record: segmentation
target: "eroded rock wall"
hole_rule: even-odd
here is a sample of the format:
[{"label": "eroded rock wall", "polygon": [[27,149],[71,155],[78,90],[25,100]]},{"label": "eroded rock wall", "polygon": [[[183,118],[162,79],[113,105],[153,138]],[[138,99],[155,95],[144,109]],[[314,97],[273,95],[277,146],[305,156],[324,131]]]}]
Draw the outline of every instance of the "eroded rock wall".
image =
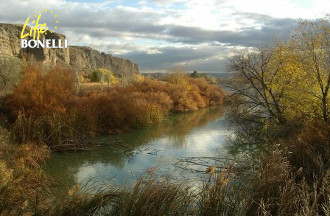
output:
[{"label": "eroded rock wall", "polygon": [[[76,70],[86,75],[95,69],[100,68],[105,68],[110,70],[116,74],[126,74],[139,73],[138,65],[128,60],[116,57],[109,54],[102,53],[89,47],[77,46],[70,46],[67,48],[24,48],[22,49],[20,44],[21,42],[20,36],[23,26],[24,25],[8,24],[4,24],[0,23],[0,56],[8,56],[17,57],[24,59],[28,62],[39,62],[47,66],[53,66],[57,65],[62,66],[71,66]],[[41,35],[40,40],[47,39],[65,40],[65,36],[61,34],[47,32],[47,36]],[[26,27],[25,33],[29,32],[30,28]]]}]

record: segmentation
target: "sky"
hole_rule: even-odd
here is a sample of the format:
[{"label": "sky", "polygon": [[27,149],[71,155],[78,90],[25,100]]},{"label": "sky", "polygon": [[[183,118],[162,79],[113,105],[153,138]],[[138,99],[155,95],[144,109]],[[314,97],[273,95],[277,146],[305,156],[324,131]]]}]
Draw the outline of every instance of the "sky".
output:
[{"label": "sky", "polygon": [[229,57],[242,50],[255,48],[262,45],[270,43],[276,39],[284,39],[291,35],[300,19],[315,19],[324,17],[330,10],[330,5],[327,0],[192,0],[140,0],[136,1],[124,0],[0,0],[0,23],[13,23],[24,24],[29,16],[29,27],[37,14],[41,14],[40,23],[46,22],[49,29],[66,35],[69,45],[89,46],[100,51],[131,60],[138,64],[141,72],[164,72],[172,68],[181,67],[189,71],[196,70],[200,72],[226,72],[226,62]]}]

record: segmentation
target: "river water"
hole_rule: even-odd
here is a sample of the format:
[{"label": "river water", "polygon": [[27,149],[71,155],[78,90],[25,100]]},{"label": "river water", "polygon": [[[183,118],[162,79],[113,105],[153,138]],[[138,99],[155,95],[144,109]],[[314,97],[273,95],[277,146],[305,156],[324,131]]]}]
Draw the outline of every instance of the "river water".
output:
[{"label": "river water", "polygon": [[175,179],[183,179],[186,181],[195,181],[196,178],[201,178],[207,167],[214,164],[219,166],[219,160],[229,157],[225,145],[226,141],[232,134],[230,129],[223,115],[223,109],[220,107],[211,107],[188,113],[174,114],[170,115],[166,120],[161,123],[138,129],[124,133],[115,135],[101,136],[93,139],[91,150],[64,154],[55,154],[47,163],[45,170],[51,176],[62,186],[71,186],[78,183],[83,185],[92,182],[97,185],[102,185],[106,184],[117,185],[129,184],[134,182],[149,169],[154,171],[155,175],[165,175]]}]

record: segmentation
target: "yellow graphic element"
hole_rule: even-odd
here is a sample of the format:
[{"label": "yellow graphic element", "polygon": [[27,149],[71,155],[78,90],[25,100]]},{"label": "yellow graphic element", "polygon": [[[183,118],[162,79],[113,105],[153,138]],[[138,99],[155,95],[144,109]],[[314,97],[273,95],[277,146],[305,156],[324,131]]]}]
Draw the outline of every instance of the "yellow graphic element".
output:
[{"label": "yellow graphic element", "polygon": [[[37,21],[33,20],[32,23],[35,24],[30,30],[29,33],[25,34],[24,33],[24,32],[29,21],[29,17],[27,18],[22,30],[21,35],[21,39],[22,39],[28,36],[32,37],[33,34],[33,39],[36,40],[36,39],[38,40],[41,34],[45,33],[43,34],[47,35],[46,31],[48,30],[47,23],[39,24],[39,22],[41,15],[41,11],[38,12],[40,13],[39,15],[35,15],[36,18],[37,16]],[[56,19],[56,23],[59,23],[58,19],[57,21]],[[56,29],[59,27],[55,26],[54,28]],[[58,15],[54,15],[55,19],[57,16]],[[53,13],[52,9],[50,12],[51,13]],[[47,9],[45,9],[45,12],[47,12]],[[49,31],[52,33],[53,33],[53,31]]]}]

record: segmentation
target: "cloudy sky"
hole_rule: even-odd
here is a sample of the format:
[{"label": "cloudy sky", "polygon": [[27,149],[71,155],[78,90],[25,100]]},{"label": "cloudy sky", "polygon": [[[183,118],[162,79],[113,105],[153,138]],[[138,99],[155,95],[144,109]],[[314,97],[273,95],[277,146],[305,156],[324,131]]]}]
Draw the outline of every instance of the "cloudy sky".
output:
[{"label": "cloudy sky", "polygon": [[41,23],[46,22],[48,27],[52,30],[57,26],[56,31],[66,35],[70,45],[81,45],[88,46],[101,51],[132,60],[140,65],[140,72],[162,72],[174,67],[183,67],[190,71],[194,70],[206,72],[226,72],[224,60],[238,50],[259,46],[270,42],[276,38],[286,38],[293,30],[299,19],[314,19],[323,17],[330,12],[330,5],[327,0],[176,0],[143,0],[137,1],[123,0],[0,0],[0,23],[17,23],[24,24],[28,16],[30,27],[36,15],[41,12]]}]

